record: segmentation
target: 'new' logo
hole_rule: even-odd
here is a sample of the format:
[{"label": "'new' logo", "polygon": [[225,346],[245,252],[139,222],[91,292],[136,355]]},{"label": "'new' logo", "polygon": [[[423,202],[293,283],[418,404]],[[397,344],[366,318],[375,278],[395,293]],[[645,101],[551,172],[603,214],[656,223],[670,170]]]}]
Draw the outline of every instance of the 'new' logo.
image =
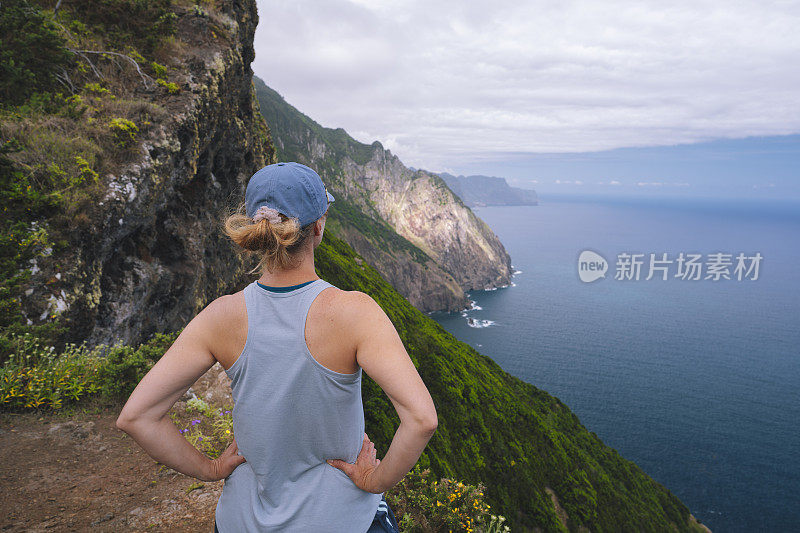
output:
[{"label": "'new' logo", "polygon": [[604,277],[608,269],[608,263],[601,255],[589,250],[582,251],[578,259],[578,271],[581,281],[588,283]]}]

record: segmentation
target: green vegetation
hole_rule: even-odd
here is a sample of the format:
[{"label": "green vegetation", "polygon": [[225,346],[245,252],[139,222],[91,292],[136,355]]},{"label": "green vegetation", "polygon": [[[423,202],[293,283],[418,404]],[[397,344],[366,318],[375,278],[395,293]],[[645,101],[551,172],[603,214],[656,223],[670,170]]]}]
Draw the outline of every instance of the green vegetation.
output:
[{"label": "green vegetation", "polygon": [[176,83],[172,82],[168,82],[161,78],[156,79],[157,84],[165,89],[167,93],[172,94],[176,94],[180,92],[180,87]]},{"label": "green vegetation", "polygon": [[[298,122],[309,129],[322,140],[326,147],[326,157],[324,163],[315,165],[315,170],[322,175],[336,176],[338,168],[334,155],[346,154],[358,164],[363,165],[371,160],[376,146],[361,143],[350,137],[344,129],[340,128],[334,129],[322,127],[309,117],[292,108],[285,101],[278,93],[269,87],[258,77],[253,78],[254,83],[260,105],[261,113],[272,129],[280,131],[296,131]],[[278,154],[280,160],[301,162],[306,159],[308,148],[305,144],[305,140],[300,138],[290,138],[285,141]]]},{"label": "green vegetation", "polygon": [[57,410],[67,405],[96,394],[113,402],[127,398],[141,379],[177,338],[177,333],[171,335],[157,334],[149,341],[136,348],[119,344],[113,346],[101,345],[93,346],[67,344],[63,351],[57,353],[53,346],[47,346],[29,332],[21,335],[11,334],[8,339],[10,356],[0,368],[0,408],[4,410],[43,408]]},{"label": "green vegetation", "polygon": [[164,66],[154,61],[150,64],[156,77],[159,78],[166,78],[167,72],[167,68]]},{"label": "green vegetation", "polygon": [[138,127],[134,122],[127,119],[117,117],[111,120],[108,125],[111,131],[114,136],[115,142],[118,146],[124,147],[131,146],[136,141],[136,137],[139,131]]},{"label": "green vegetation", "polygon": [[490,506],[483,502],[484,484],[471,485],[447,478],[435,479],[429,469],[421,469],[418,464],[399,483],[386,493],[386,498],[397,518],[401,531],[410,533],[432,531],[462,531],[469,532],[500,531],[499,527],[506,518],[489,514]]},{"label": "green vegetation", "polygon": [[40,12],[23,0],[4,1],[0,11],[0,33],[4,45],[0,49],[0,102],[14,105],[23,103],[33,93],[52,90],[56,85],[58,74],[75,60],[66,47],[66,41],[57,23],[47,16]]},{"label": "green vegetation", "polygon": [[[154,52],[164,41],[173,37],[176,33],[176,24],[178,17],[174,11],[173,0],[96,0],[89,2],[74,0],[64,2],[61,8],[64,17],[74,31],[101,37],[103,44],[126,43],[143,54],[148,55]],[[42,2],[49,7],[54,7],[54,2]]]},{"label": "green vegetation", "polygon": [[12,339],[14,335],[27,331],[46,342],[51,341],[64,331],[63,327],[51,321],[40,325],[28,325],[22,319],[21,293],[31,274],[29,267],[38,255],[47,253],[62,244],[53,242],[46,228],[37,223],[36,219],[57,206],[58,199],[57,192],[38,189],[34,181],[35,177],[16,168],[7,155],[21,150],[19,144],[13,140],[0,144],[0,202],[3,206],[3,215],[0,219],[0,331],[0,362],[14,350]]}]

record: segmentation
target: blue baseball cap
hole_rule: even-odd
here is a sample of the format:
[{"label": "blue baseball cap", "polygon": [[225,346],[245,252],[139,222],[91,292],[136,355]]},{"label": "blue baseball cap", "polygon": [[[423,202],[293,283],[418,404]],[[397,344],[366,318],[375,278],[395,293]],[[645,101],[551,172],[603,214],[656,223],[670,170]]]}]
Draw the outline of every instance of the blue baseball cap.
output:
[{"label": "blue baseball cap", "polygon": [[317,220],[326,212],[329,203],[334,201],[334,197],[328,192],[320,176],[312,169],[302,164],[294,162],[280,162],[263,167],[252,176],[248,183],[245,196],[246,214],[252,218],[260,207],[265,205],[288,217],[298,219],[301,228]]}]

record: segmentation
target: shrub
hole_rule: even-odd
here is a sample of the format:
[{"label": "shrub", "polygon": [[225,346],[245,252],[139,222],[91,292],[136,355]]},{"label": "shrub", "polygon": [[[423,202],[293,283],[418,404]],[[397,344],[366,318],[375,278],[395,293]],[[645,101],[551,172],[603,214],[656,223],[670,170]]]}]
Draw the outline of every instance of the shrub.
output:
[{"label": "shrub", "polygon": [[167,74],[167,68],[154,61],[150,63],[154,73],[157,78],[164,78]]},{"label": "shrub", "polygon": [[13,140],[0,144],[0,204],[2,208],[0,219],[0,363],[14,350],[14,336],[26,329],[33,331],[45,339],[51,340],[63,330],[59,325],[52,323],[40,326],[26,326],[23,321],[22,305],[20,297],[23,288],[30,278],[30,263],[41,251],[52,247],[51,237],[46,227],[31,220],[42,213],[52,211],[57,205],[57,197],[50,191],[41,191],[34,186],[27,174],[17,169],[7,155],[20,150],[19,143]]},{"label": "shrub", "polygon": [[166,38],[175,35],[177,30],[177,16],[172,10],[172,0],[96,0],[89,2],[82,0],[66,0],[61,8],[65,15],[77,20],[86,26],[91,28],[95,34],[102,34],[107,42],[128,44],[135,48],[140,49],[147,55]]},{"label": "shrub", "polygon": [[99,391],[107,398],[113,400],[119,400],[128,397],[139,382],[155,363],[167,350],[179,333],[170,334],[157,333],[149,340],[136,348],[118,343],[110,347],[104,346],[105,355],[103,363],[100,367],[97,375]]},{"label": "shrub", "polygon": [[68,344],[60,353],[52,346],[47,346],[30,333],[8,335],[8,348],[11,353],[0,368],[0,409],[61,409],[65,404],[77,402],[85,397],[96,394],[108,400],[117,401],[127,398],[138,383],[169,347],[177,336],[178,332],[171,334],[156,334],[149,340],[136,348],[119,344],[111,346],[103,344],[90,348],[85,345]]},{"label": "shrub", "polygon": [[91,166],[87,160],[80,156],[75,156],[75,161],[78,166],[78,168],[82,181],[91,181],[96,182],[98,179],[98,173],[93,170]]},{"label": "shrub", "polygon": [[106,88],[102,87],[99,83],[87,83],[83,86],[85,90],[97,96],[100,96],[104,94],[108,94],[111,92]]},{"label": "shrub", "polygon": [[111,120],[108,125],[114,137],[115,143],[119,146],[124,147],[131,146],[136,140],[139,129],[133,121],[123,118],[118,117]]},{"label": "shrub", "polygon": [[2,35],[2,47],[0,47],[0,102],[13,105],[23,103],[32,93],[51,90],[57,83],[56,73],[71,64],[74,58],[66,48],[66,41],[60,34],[58,26],[34,6],[25,0],[4,1],[0,11],[0,35]]},{"label": "shrub", "polygon": [[77,401],[83,397],[98,392],[97,373],[103,361],[97,357],[97,349],[91,350],[82,345],[68,344],[63,352],[56,354],[53,346],[45,347],[31,334],[27,333],[14,339],[15,350],[0,369],[0,405],[3,409],[12,408],[41,408],[60,409],[66,401]]},{"label": "shrub", "polygon": [[158,85],[166,89],[169,94],[177,94],[180,90],[179,86],[173,82],[168,82],[161,78],[159,78],[155,81],[157,81]]},{"label": "shrub", "polygon": [[412,532],[447,531],[487,532],[491,526],[496,530],[505,518],[495,516],[493,527],[491,517],[488,513],[490,508],[483,500],[484,486],[480,483],[476,486],[446,478],[435,480],[428,469],[421,469],[420,465],[416,465],[398,484],[386,493],[386,498],[399,520],[402,530]]}]

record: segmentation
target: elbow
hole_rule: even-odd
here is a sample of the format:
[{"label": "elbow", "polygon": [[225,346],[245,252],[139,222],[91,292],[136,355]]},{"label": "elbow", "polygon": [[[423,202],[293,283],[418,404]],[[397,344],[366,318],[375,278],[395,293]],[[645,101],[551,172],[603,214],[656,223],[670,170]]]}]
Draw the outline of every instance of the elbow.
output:
[{"label": "elbow", "polygon": [[424,425],[425,431],[431,436],[434,434],[438,426],[438,417],[434,417]]},{"label": "elbow", "polygon": [[418,424],[422,432],[427,435],[432,436],[435,432],[438,426],[438,414],[434,411],[433,413],[419,419],[418,420]]},{"label": "elbow", "polygon": [[135,424],[135,419],[131,417],[123,411],[117,418],[115,422],[115,427],[119,430],[129,434],[130,428]]},{"label": "elbow", "polygon": [[116,420],[115,425],[116,429],[126,432],[126,428],[129,426],[130,422],[126,419],[125,419],[120,416]]}]

